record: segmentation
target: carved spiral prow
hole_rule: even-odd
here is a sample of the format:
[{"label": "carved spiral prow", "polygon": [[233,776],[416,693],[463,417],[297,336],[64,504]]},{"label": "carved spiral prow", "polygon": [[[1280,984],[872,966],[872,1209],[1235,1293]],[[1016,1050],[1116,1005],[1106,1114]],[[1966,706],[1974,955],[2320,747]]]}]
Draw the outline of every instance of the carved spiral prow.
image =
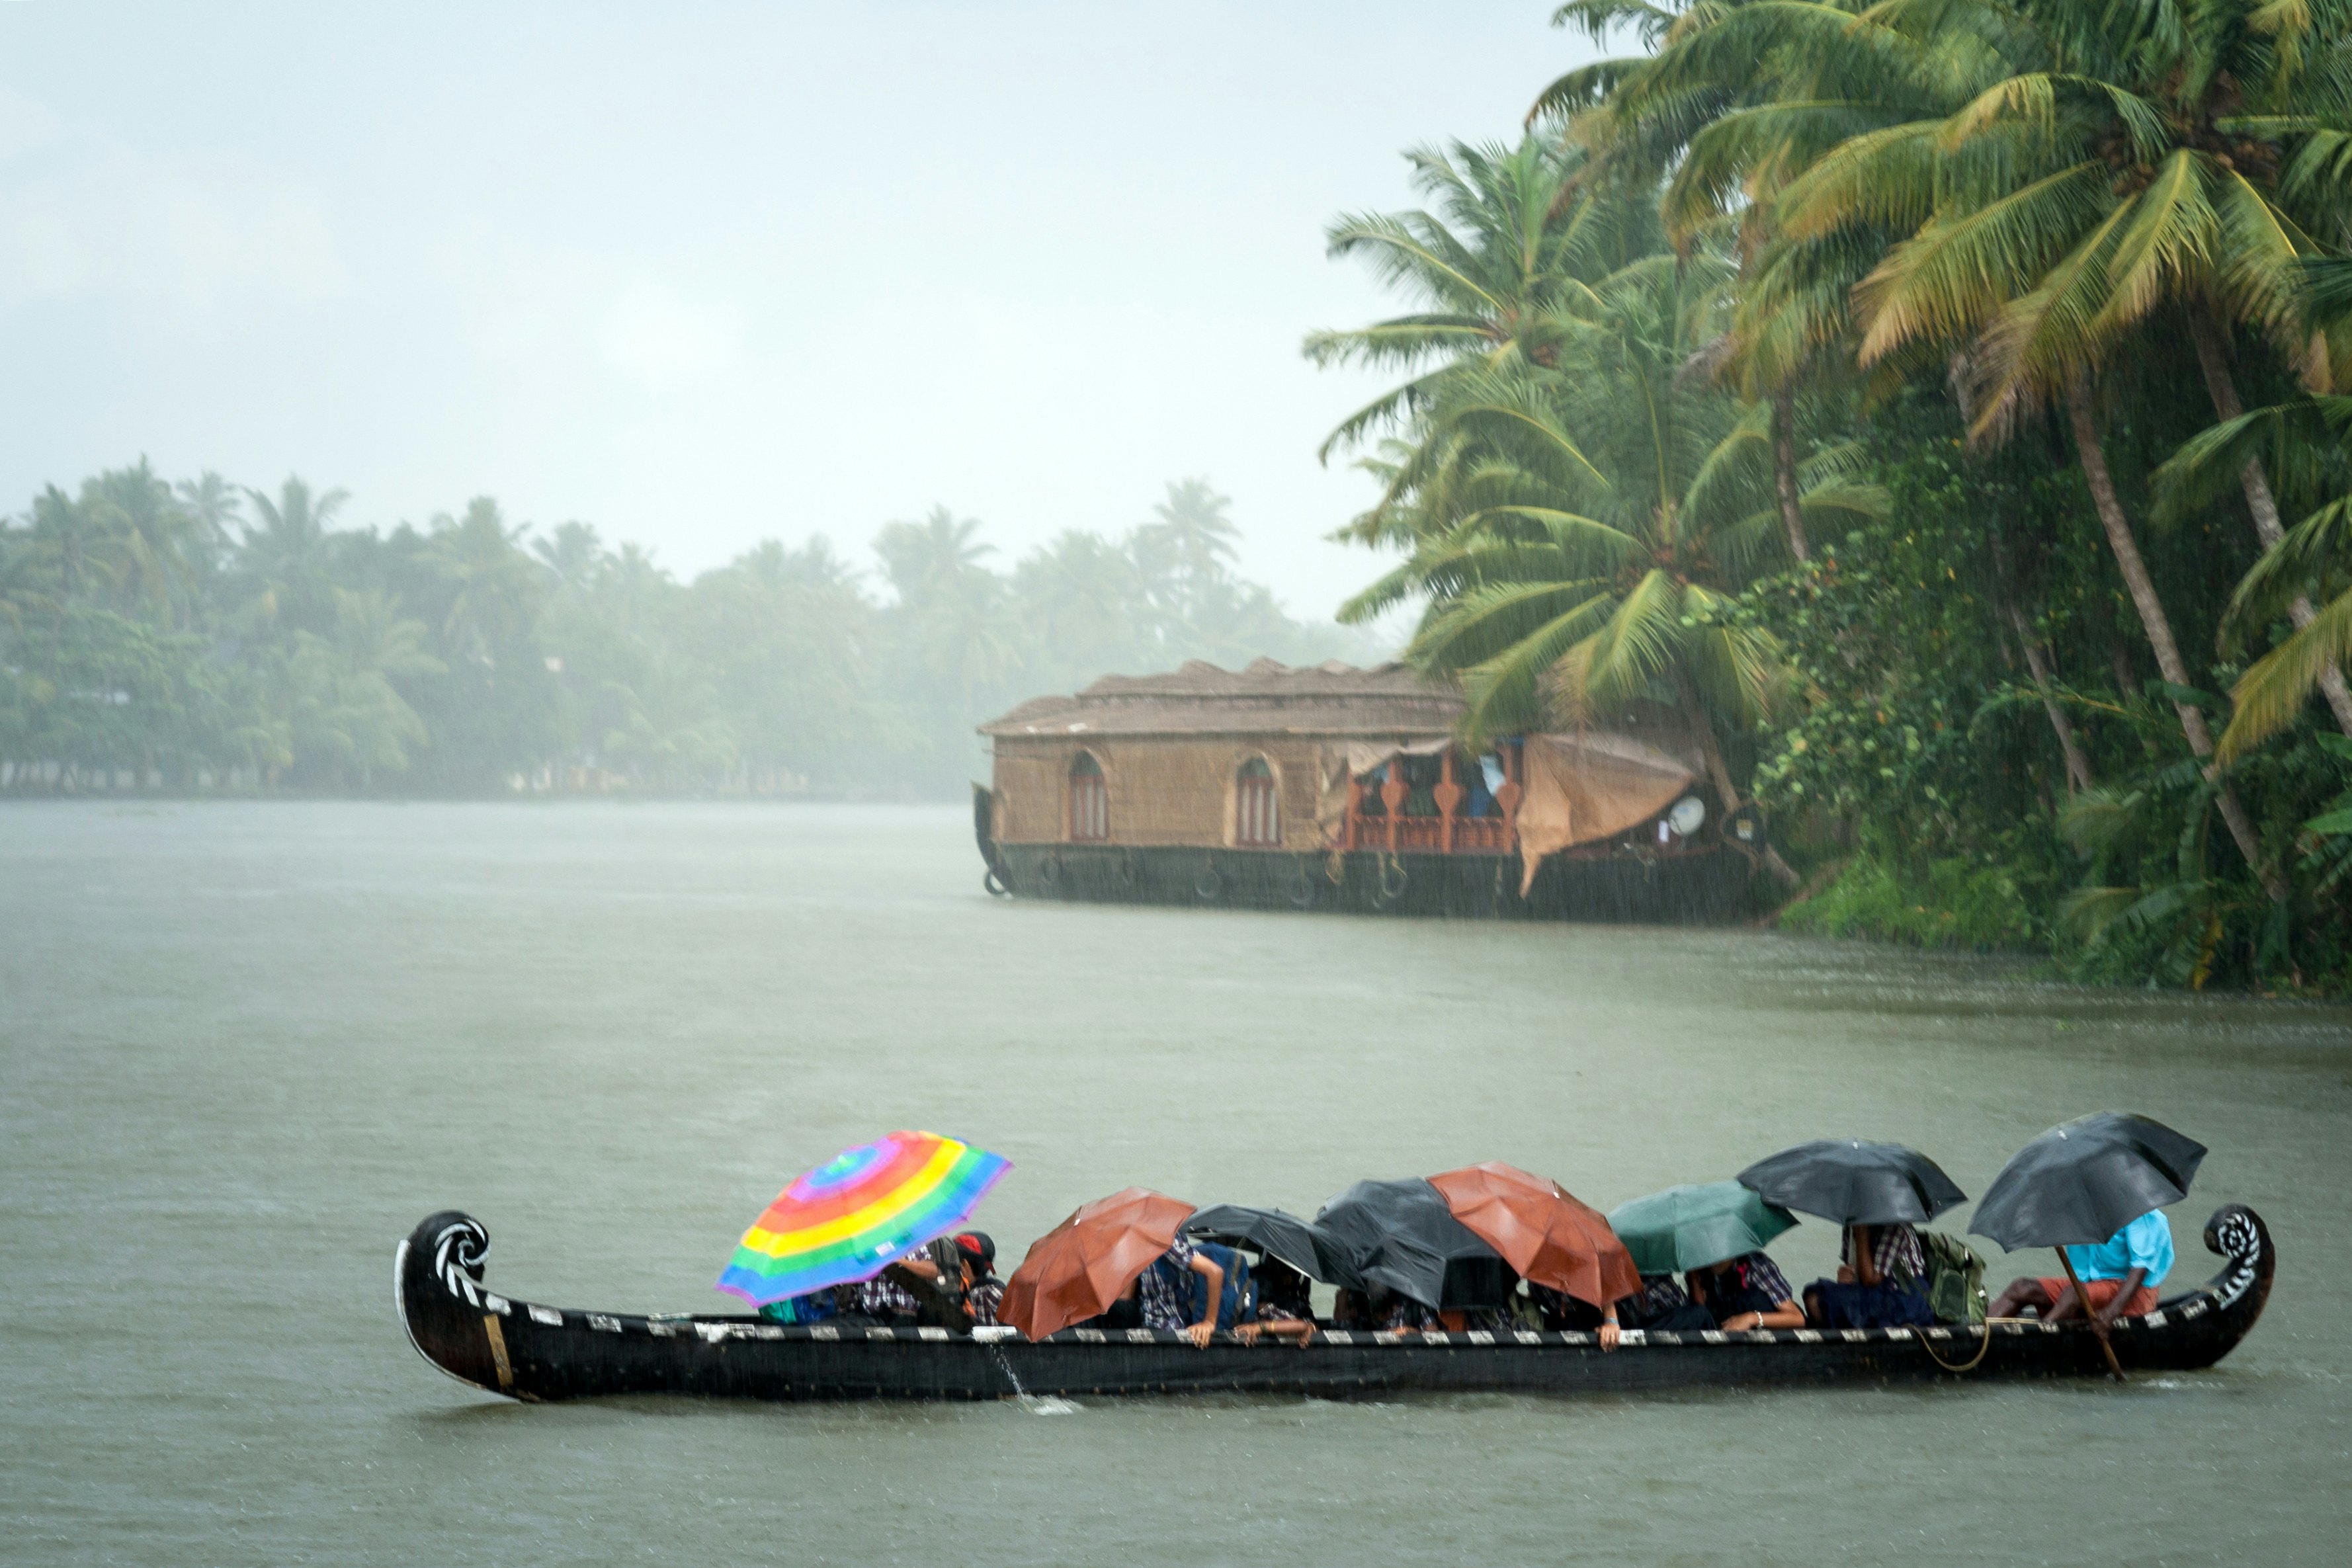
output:
[{"label": "carved spiral prow", "polygon": [[2222,1307],[2234,1306],[2244,1297],[2247,1326],[2261,1313],[2272,1286],[2276,1262],[2273,1242],[2265,1224],[2255,1211],[2242,1204],[2229,1204],[2213,1213],[2202,1233],[2206,1248],[2227,1260],[2226,1266],[2211,1283]]},{"label": "carved spiral prow", "polygon": [[485,1322],[489,1296],[481,1287],[489,1239],[483,1224],[459,1210],[444,1210],[425,1218],[397,1248],[395,1257],[395,1300],[405,1331],[422,1357],[456,1378],[490,1392],[503,1392]]}]

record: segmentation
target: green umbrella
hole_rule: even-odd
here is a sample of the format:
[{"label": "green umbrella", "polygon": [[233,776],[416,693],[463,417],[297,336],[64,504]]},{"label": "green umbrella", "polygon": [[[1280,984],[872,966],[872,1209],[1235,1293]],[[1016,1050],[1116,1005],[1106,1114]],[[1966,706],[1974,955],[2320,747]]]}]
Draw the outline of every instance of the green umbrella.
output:
[{"label": "green umbrella", "polygon": [[1798,1222],[1789,1210],[1763,1200],[1756,1192],[1735,1181],[1723,1181],[1701,1185],[1683,1185],[1624,1203],[1608,1216],[1611,1226],[1630,1251],[1639,1271],[1645,1275],[1688,1271],[1759,1249]]}]

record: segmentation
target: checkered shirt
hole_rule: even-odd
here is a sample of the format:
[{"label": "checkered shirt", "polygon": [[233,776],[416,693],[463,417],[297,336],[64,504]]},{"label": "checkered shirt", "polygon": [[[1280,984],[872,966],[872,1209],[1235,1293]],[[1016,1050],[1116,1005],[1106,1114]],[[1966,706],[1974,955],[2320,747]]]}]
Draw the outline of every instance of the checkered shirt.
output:
[{"label": "checkered shirt", "polygon": [[1768,1255],[1759,1250],[1747,1254],[1735,1261],[1735,1266],[1746,1265],[1748,1287],[1762,1292],[1774,1303],[1795,1300],[1795,1295],[1786,1277]]},{"label": "checkered shirt", "polygon": [[998,1315],[1004,1290],[1003,1281],[991,1278],[977,1284],[966,1293],[965,1299],[971,1312],[971,1321],[975,1326],[995,1325],[999,1321]]},{"label": "checkered shirt", "polygon": [[914,1317],[920,1312],[920,1303],[912,1292],[884,1274],[865,1281],[859,1286],[856,1311],[877,1318]]},{"label": "checkered shirt", "polygon": [[[1870,1228],[1872,1232],[1871,1259],[1879,1278],[1899,1289],[1925,1282],[1927,1271],[1923,1248],[1916,1228],[1909,1224],[1887,1224]],[[1848,1227],[1842,1240],[1841,1261],[1852,1264],[1853,1229]]]},{"label": "checkered shirt", "polygon": [[[1159,1260],[1171,1266],[1170,1270],[1155,1265],[1145,1269],[1139,1277],[1139,1298],[1143,1324],[1150,1329],[1181,1331],[1192,1322],[1189,1301],[1192,1261],[1196,1253],[1191,1242],[1180,1234]],[[1170,1281],[1171,1269],[1181,1284]]]}]

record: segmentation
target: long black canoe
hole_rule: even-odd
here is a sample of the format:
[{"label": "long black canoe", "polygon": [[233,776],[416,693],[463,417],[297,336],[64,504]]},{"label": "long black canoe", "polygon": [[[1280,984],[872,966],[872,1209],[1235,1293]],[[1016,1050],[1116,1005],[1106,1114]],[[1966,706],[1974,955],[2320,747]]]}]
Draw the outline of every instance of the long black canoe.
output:
[{"label": "long black canoe", "polygon": [[[1034,1344],[1007,1328],[967,1337],[934,1328],[787,1327],[750,1316],[645,1315],[558,1309],[495,1293],[481,1283],[489,1238],[478,1220],[454,1209],[429,1216],[396,1249],[396,1303],[410,1339],[425,1360],[469,1385],[528,1402],[652,1393],[772,1400],[990,1399],[1016,1395],[1131,1395],[1237,1391],[1357,1398],[1410,1391],[1612,1392],[1705,1385],[1747,1386],[1950,1377],[2041,1378],[2102,1375],[2105,1362],[2086,1325],[2029,1322],[1919,1329],[1626,1334],[1619,1350],[1605,1354],[1591,1333],[1517,1332],[1419,1335],[1321,1331],[1306,1348],[1267,1342],[1246,1346],[1224,1333],[1199,1350],[1167,1332],[1066,1330]],[[2203,1232],[2207,1247],[2225,1260],[2210,1281],[2114,1326],[2113,1345],[2127,1370],[2204,1369],[2229,1353],[2262,1314],[2275,1265],[2269,1231],[2252,1209],[2231,1204],[2216,1212]]]}]

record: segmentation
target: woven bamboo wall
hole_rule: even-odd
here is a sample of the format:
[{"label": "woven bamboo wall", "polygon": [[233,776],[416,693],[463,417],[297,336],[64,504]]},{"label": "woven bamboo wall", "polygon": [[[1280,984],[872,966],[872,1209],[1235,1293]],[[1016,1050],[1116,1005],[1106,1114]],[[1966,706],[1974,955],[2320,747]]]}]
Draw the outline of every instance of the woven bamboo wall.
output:
[{"label": "woven bamboo wall", "polygon": [[1068,837],[1068,771],[1081,751],[1091,754],[1103,770],[1108,793],[1109,842],[1116,845],[1209,847],[1234,845],[1235,834],[1235,781],[1239,768],[1252,758],[1264,758],[1276,778],[1280,806],[1281,851],[1304,851],[1321,847],[1313,817],[1321,747],[1311,737],[1226,736],[1160,737],[997,737],[993,747],[994,835],[1001,842],[1061,842]]}]

